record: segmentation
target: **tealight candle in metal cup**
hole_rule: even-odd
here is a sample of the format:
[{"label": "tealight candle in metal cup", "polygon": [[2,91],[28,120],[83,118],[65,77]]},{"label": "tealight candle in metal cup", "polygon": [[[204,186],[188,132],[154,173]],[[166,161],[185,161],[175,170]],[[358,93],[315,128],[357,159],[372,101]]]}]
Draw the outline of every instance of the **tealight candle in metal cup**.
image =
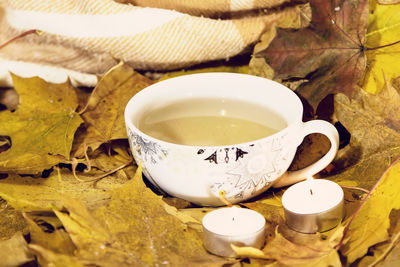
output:
[{"label": "tealight candle in metal cup", "polygon": [[206,214],[202,221],[203,227],[203,235],[204,247],[210,252],[216,255],[227,257],[233,257],[237,255],[232,249],[231,244],[238,246],[249,246],[257,248],[261,248],[265,241],[265,218],[257,212],[252,210],[233,206],[212,211]]},{"label": "tealight candle in metal cup", "polygon": [[297,183],[286,190],[282,197],[282,203],[284,210],[287,225],[294,230],[299,232],[306,233],[324,232],[333,228],[339,224],[343,218],[344,214],[344,194],[342,188],[337,184],[331,181],[323,179],[312,179]]}]

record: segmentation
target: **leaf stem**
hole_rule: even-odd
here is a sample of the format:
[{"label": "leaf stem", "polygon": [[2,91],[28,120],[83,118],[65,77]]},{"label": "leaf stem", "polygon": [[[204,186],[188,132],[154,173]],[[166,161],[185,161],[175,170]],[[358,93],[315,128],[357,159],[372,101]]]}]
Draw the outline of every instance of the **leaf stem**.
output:
[{"label": "leaf stem", "polygon": [[94,182],[106,177],[126,167],[133,162],[132,161],[132,160],[120,166],[115,169],[103,174],[93,178],[89,179],[82,179],[77,176],[74,166],[73,169],[73,175],[75,178],[76,179],[81,182]]},{"label": "leaf stem", "polygon": [[393,166],[400,161],[400,156],[398,156],[387,168],[368,193],[367,195],[362,201],[355,212],[353,214],[350,220],[346,226],[343,232],[343,235],[340,241],[335,247],[336,250],[339,250],[341,246],[342,246],[348,232],[351,224],[363,205],[372,194],[375,189],[391,168]]},{"label": "leaf stem", "polygon": [[11,43],[25,36],[36,33],[36,34],[40,35],[41,33],[42,32],[34,29],[33,30],[29,30],[22,33],[11,39],[0,45],[0,49],[4,48],[5,47]]},{"label": "leaf stem", "polygon": [[90,172],[91,168],[91,163],[89,157],[87,153],[88,147],[87,149],[86,139],[85,139],[83,144],[84,148],[83,147],[84,153],[84,155],[87,162],[87,168],[85,170],[86,172]]},{"label": "leaf stem", "polygon": [[366,50],[364,51],[375,50],[391,46],[395,45],[399,43],[400,43],[400,40],[398,41],[384,45],[375,47],[370,47],[372,48],[367,47],[363,50]]},{"label": "leaf stem", "polygon": [[342,188],[349,189],[358,190],[364,192],[368,194],[370,192],[366,189],[358,187],[348,186],[341,185]]}]

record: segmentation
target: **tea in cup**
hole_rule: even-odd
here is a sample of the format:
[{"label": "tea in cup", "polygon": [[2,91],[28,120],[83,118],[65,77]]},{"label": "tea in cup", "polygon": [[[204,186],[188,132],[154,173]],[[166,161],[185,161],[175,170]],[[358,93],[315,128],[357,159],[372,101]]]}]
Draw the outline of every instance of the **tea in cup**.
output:
[{"label": "tea in cup", "polygon": [[[276,82],[252,75],[228,73],[203,73],[176,77],[156,83],[142,90],[131,99],[125,108],[125,118],[131,150],[137,163],[142,165],[145,176],[156,186],[168,194],[202,205],[223,206],[218,193],[223,190],[227,199],[232,203],[240,202],[256,196],[271,187],[287,185],[303,180],[325,168],[335,157],[338,147],[338,133],[334,126],[327,122],[318,120],[302,123],[303,106],[296,94],[286,87]],[[287,172],[296,152],[304,137],[312,133],[320,133],[326,135],[331,143],[331,148],[320,160],[303,169],[292,172]]]}]

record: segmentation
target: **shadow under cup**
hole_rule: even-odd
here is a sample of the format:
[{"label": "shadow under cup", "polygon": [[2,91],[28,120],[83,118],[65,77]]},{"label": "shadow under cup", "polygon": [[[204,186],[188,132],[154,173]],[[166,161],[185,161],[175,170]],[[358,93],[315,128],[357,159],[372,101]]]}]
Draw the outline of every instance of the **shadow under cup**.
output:
[{"label": "shadow under cup", "polygon": [[[127,105],[125,111],[125,120],[130,146],[136,162],[142,164],[144,174],[156,186],[168,194],[181,198],[197,204],[214,206],[223,205],[218,196],[221,189],[225,192],[226,198],[232,203],[240,202],[255,196],[275,185],[285,185],[297,182],[320,171],[332,161],[337,151],[338,145],[338,134],[334,126],[324,121],[317,120],[305,123],[302,122],[303,107],[299,98],[288,88],[276,82],[263,78],[251,75],[228,73],[202,73],[177,77],[162,81],[145,88],[134,96]],[[270,136],[247,142],[229,145],[210,146],[188,145],[177,144],[157,139],[142,132],[137,126],[142,117],[153,110],[161,108],[171,103],[189,101],[196,99],[222,99],[245,102],[264,107],[271,112],[277,114],[286,126]],[[311,133],[321,133],[327,136],[331,142],[331,148],[323,158],[309,166],[301,170],[289,173],[287,170],[293,159],[297,148],[305,136]],[[238,111],[235,117],[252,120]],[[265,117],[266,123],[270,119],[267,113]]]}]

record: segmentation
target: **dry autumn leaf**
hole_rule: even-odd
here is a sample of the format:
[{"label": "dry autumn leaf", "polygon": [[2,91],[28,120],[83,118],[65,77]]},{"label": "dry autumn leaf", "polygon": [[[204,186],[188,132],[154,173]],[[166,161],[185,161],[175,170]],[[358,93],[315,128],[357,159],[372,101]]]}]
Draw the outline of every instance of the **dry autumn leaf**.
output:
[{"label": "dry autumn leaf", "polygon": [[[131,156],[129,153],[129,146],[126,142],[122,144],[114,143],[108,147],[109,151],[104,151],[107,149],[97,149],[96,151],[88,153],[88,159],[89,157],[91,167],[95,168],[107,173],[120,167],[130,163],[133,161]],[[85,176],[92,176],[95,174],[89,175],[91,174]],[[107,153],[110,152],[111,156]],[[86,162],[87,166],[89,164]]]},{"label": "dry autumn leaf", "polygon": [[[334,164],[338,173],[331,178],[339,182],[344,179],[355,180],[361,187],[371,188],[394,158],[400,154],[400,123],[399,111],[400,95],[388,82],[381,93],[375,96],[359,89],[355,93],[351,102],[342,94],[335,96],[335,116],[348,130],[351,134],[350,144],[340,151]],[[370,199],[364,205],[352,224],[349,233],[349,240],[342,249],[342,254],[346,255],[349,263],[353,262],[364,255],[371,246],[388,239],[389,215],[393,208],[399,208],[397,203],[400,203],[398,188],[398,174],[392,174],[392,177],[382,181]]]},{"label": "dry autumn leaf", "polygon": [[[311,9],[309,3],[305,4],[296,8],[299,9],[297,18],[291,18],[291,23],[281,23],[285,21],[284,20],[277,24],[276,27],[285,28],[294,28],[296,29],[306,27],[308,26],[311,20]],[[274,75],[273,69],[268,65],[263,57],[252,56],[249,63],[249,67],[248,74],[254,75],[270,79],[273,79]],[[276,31],[275,27],[274,27],[263,33],[263,34],[260,38],[259,42],[254,46],[253,53],[255,55],[264,50],[268,47],[276,35]]]},{"label": "dry autumn leaf", "polygon": [[318,235],[301,234],[286,228],[282,233],[277,230],[273,239],[265,245],[265,247],[261,250],[245,247],[233,247],[235,252],[241,257],[245,257],[276,260],[279,266],[318,266],[322,267],[327,266],[342,266],[338,252],[334,248],[341,236],[344,227],[338,227],[335,233],[329,238],[322,238]]},{"label": "dry autumn leaf", "polygon": [[348,229],[348,239],[341,248],[341,254],[347,257],[347,262],[350,264],[366,254],[369,247],[389,239],[388,230],[390,226],[390,214],[392,210],[400,209],[400,194],[398,190],[400,187],[400,164],[398,161],[385,173],[382,179],[359,211],[355,216]]},{"label": "dry autumn leaf", "polygon": [[80,202],[72,199],[64,204],[69,213],[55,211],[77,248],[76,257],[87,264],[89,263],[110,266],[154,266],[158,265],[183,266],[220,266],[231,261],[208,254],[203,248],[201,238],[197,232],[189,228],[178,219],[166,212],[164,208],[165,204],[160,197],[151,192],[142,182],[140,168],[135,176],[122,187],[113,191],[110,203],[91,212]]},{"label": "dry autumn leaf", "polygon": [[132,68],[127,65],[121,63],[110,70],[101,78],[88,100],[87,106],[83,110],[82,116],[87,126],[86,132],[81,135],[76,141],[75,148],[75,156],[82,157],[85,149],[84,144],[93,151],[97,149],[101,144],[117,139],[122,139],[127,138],[124,117],[124,109],[130,98],[142,89],[150,85],[154,82],[147,78],[132,70]]},{"label": "dry autumn leaf", "polygon": [[[54,208],[62,208],[64,201],[67,196],[79,199],[85,203],[88,207],[92,208],[100,206],[110,200],[110,191],[123,185],[128,179],[124,172],[122,171],[109,175],[97,182],[84,183],[77,180],[68,169],[62,169],[59,176],[57,171],[53,171],[48,178],[42,178],[22,177],[18,175],[10,174],[8,178],[0,180],[0,196],[6,200],[13,208],[25,211],[50,211]],[[89,178],[99,175],[99,172],[92,172],[92,174],[89,173]],[[128,167],[134,170],[134,167]]]},{"label": "dry autumn leaf", "polygon": [[12,75],[14,86],[19,95],[20,103],[15,113],[7,110],[0,112],[0,136],[9,136],[11,140],[11,148],[0,153],[0,172],[6,172],[26,174],[36,174],[59,163],[68,161],[75,131],[82,122],[81,118],[75,111],[78,105],[76,95],[74,89],[68,82],[63,84],[50,84],[37,77],[31,78],[22,78]]},{"label": "dry autumn leaf", "polygon": [[357,181],[358,185],[364,188],[371,188],[375,182],[389,165],[393,158],[400,154],[400,105],[400,96],[396,89],[389,84],[383,90],[379,95],[371,95],[360,89],[356,90],[351,102],[345,95],[339,94],[335,96],[335,119],[341,122],[351,135],[350,143],[344,148],[340,150],[335,161],[333,163],[336,167],[337,174],[331,178],[338,182],[345,180],[353,180]]},{"label": "dry autumn leaf", "polygon": [[26,221],[29,226],[30,232],[30,245],[35,244],[44,247],[53,251],[56,253],[65,254],[72,256],[76,248],[73,243],[69,236],[64,229],[60,228],[61,229],[54,229],[51,231],[47,229],[43,229],[31,218],[25,214],[24,216]]},{"label": "dry autumn leaf", "polygon": [[376,4],[374,0],[370,0],[370,10],[367,35],[366,36],[366,47],[375,48],[380,48],[367,50],[365,52],[368,62],[366,72],[363,83],[363,88],[370,93],[376,93],[381,91],[385,83],[384,73],[389,81],[390,81],[400,75],[400,66],[398,63],[400,59],[400,5],[382,5]]},{"label": "dry autumn leaf", "polygon": [[264,57],[267,63],[271,65],[275,72],[275,77],[280,79],[299,78],[306,78],[310,81],[303,83],[297,90],[315,109],[322,99],[329,94],[333,93],[342,92],[350,97],[355,85],[359,80],[364,72],[366,60],[363,50],[367,28],[368,12],[368,0],[353,0],[333,2],[334,1],[314,0],[310,2],[312,13],[312,19],[309,26],[298,30],[288,29],[277,29],[277,35],[266,49],[258,52],[256,57]]}]

